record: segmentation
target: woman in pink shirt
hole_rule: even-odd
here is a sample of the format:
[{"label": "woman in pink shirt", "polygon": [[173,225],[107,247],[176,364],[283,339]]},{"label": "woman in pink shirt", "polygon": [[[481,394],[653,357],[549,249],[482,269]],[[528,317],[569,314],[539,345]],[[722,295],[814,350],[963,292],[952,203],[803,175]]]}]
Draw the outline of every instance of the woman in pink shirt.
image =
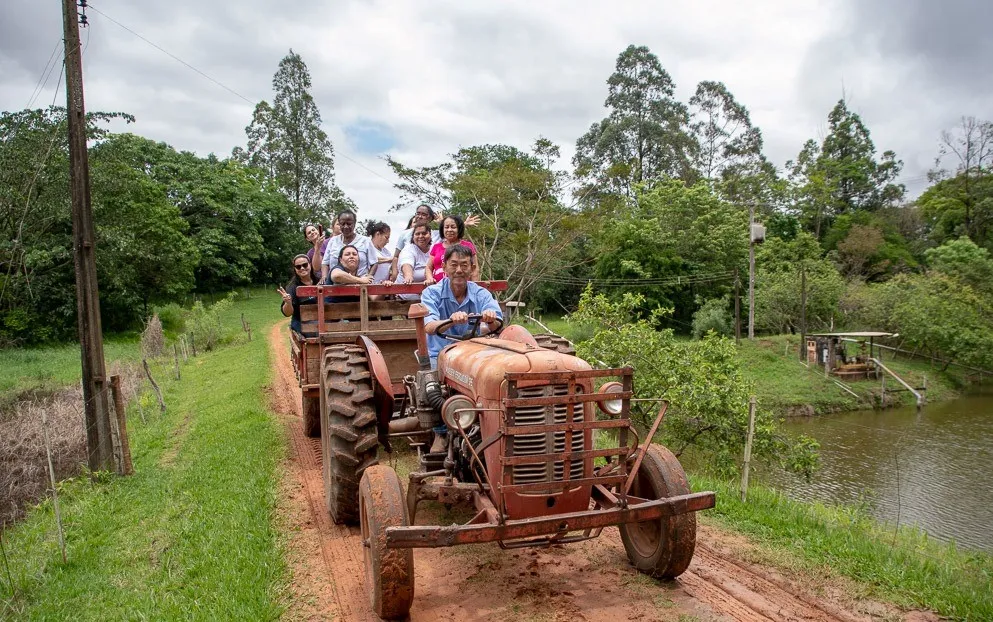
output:
[{"label": "woman in pink shirt", "polygon": [[431,247],[430,251],[431,261],[429,268],[437,282],[445,278],[443,263],[444,254],[448,248],[460,244],[472,250],[472,268],[471,281],[479,281],[479,266],[477,250],[470,240],[464,239],[465,231],[465,225],[462,219],[455,215],[448,215],[443,218],[441,225],[442,239]]}]

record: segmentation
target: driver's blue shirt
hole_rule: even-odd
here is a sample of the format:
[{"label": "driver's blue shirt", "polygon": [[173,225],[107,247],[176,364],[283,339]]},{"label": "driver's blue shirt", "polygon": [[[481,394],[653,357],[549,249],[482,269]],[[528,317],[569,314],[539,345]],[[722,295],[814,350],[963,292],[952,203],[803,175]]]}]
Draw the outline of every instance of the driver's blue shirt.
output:
[{"label": "driver's blue shirt", "polygon": [[[425,318],[425,324],[435,321],[449,319],[453,313],[460,311],[470,314],[480,314],[486,310],[493,310],[501,320],[502,313],[497,302],[489,291],[473,282],[467,282],[467,295],[460,304],[452,292],[449,278],[445,279],[424,289],[421,295],[421,303],[428,309],[428,314]],[[452,342],[436,335],[428,334],[427,337],[432,369],[436,368],[438,355],[441,350]],[[460,336],[469,332],[469,324],[451,325],[445,332],[454,336]]]}]

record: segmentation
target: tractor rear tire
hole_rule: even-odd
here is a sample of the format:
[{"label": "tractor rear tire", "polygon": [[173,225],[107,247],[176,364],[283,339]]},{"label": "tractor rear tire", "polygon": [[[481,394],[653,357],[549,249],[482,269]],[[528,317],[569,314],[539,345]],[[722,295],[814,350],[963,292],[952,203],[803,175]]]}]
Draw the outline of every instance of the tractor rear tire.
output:
[{"label": "tractor rear tire", "polygon": [[376,411],[368,361],[365,351],[360,347],[349,345],[334,345],[326,348],[323,353],[321,369],[321,411],[323,415],[321,430],[323,476],[327,508],[334,523],[357,525],[359,517],[359,505],[358,492],[360,479],[367,468],[377,464],[378,439]]},{"label": "tractor rear tire", "polygon": [[309,397],[305,395],[302,399],[303,430],[306,437],[315,438],[320,437],[321,429],[321,409],[319,397]]},{"label": "tractor rear tire", "polygon": [[532,335],[540,347],[552,350],[564,354],[575,356],[576,352],[574,345],[570,341],[565,338],[553,333],[542,333]]},{"label": "tractor rear tire", "polygon": [[384,465],[377,465],[366,470],[360,482],[360,525],[365,567],[365,579],[373,610],[381,619],[405,618],[413,601],[415,580],[412,549],[389,549],[386,545],[386,527],[409,525],[404,492],[398,474],[391,468]]},{"label": "tractor rear tire", "polygon": [[[623,524],[619,528],[623,544],[630,561],[638,570],[658,579],[673,579],[683,573],[690,564],[695,550],[696,530],[695,513],[691,512],[644,522]],[[630,491],[631,495],[651,500],[661,499],[690,493],[688,481],[678,459],[666,448],[654,444],[649,446]]]}]

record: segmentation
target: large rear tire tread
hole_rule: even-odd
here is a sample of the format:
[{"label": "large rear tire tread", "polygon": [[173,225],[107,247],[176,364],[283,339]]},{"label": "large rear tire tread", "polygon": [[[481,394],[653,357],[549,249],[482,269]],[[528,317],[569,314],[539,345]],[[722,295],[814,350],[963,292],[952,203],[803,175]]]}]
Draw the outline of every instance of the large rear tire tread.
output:
[{"label": "large rear tire tread", "polygon": [[359,483],[364,471],[377,463],[378,438],[376,413],[367,357],[362,347],[348,345],[336,345],[325,348],[322,359],[321,382],[321,427],[323,471],[327,507],[332,519],[339,524],[357,524],[359,519]]},{"label": "large rear tire tread", "polygon": [[413,601],[415,580],[412,549],[389,549],[386,545],[386,527],[407,526],[409,522],[404,492],[398,475],[391,467],[380,465],[368,468],[362,477],[360,485],[360,523],[366,574],[365,578],[373,610],[382,619],[393,619],[406,617]]},{"label": "large rear tire tread", "polygon": [[[623,524],[619,528],[623,544],[630,560],[637,569],[657,579],[674,579],[688,568],[694,554],[696,537],[696,513],[690,512],[647,522]],[[652,444],[647,450],[630,492],[632,495],[653,500],[691,493],[689,483],[677,458],[665,447]]]},{"label": "large rear tire tread", "polygon": [[552,350],[564,354],[575,356],[576,352],[574,345],[568,339],[553,333],[541,333],[532,335],[540,347]]}]

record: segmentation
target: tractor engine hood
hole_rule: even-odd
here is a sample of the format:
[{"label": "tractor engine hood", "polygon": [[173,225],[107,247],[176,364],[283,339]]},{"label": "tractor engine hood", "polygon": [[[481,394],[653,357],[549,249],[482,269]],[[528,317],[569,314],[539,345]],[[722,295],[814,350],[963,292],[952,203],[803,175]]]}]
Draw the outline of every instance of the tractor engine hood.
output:
[{"label": "tractor engine hood", "polygon": [[[445,383],[473,399],[498,400],[502,398],[503,392],[504,374],[508,372],[534,372],[590,370],[591,366],[580,358],[530,345],[498,338],[478,338],[457,343],[447,347],[439,353],[438,362],[439,378]],[[522,381],[521,386],[529,384]],[[539,380],[534,384],[543,384]]]}]

